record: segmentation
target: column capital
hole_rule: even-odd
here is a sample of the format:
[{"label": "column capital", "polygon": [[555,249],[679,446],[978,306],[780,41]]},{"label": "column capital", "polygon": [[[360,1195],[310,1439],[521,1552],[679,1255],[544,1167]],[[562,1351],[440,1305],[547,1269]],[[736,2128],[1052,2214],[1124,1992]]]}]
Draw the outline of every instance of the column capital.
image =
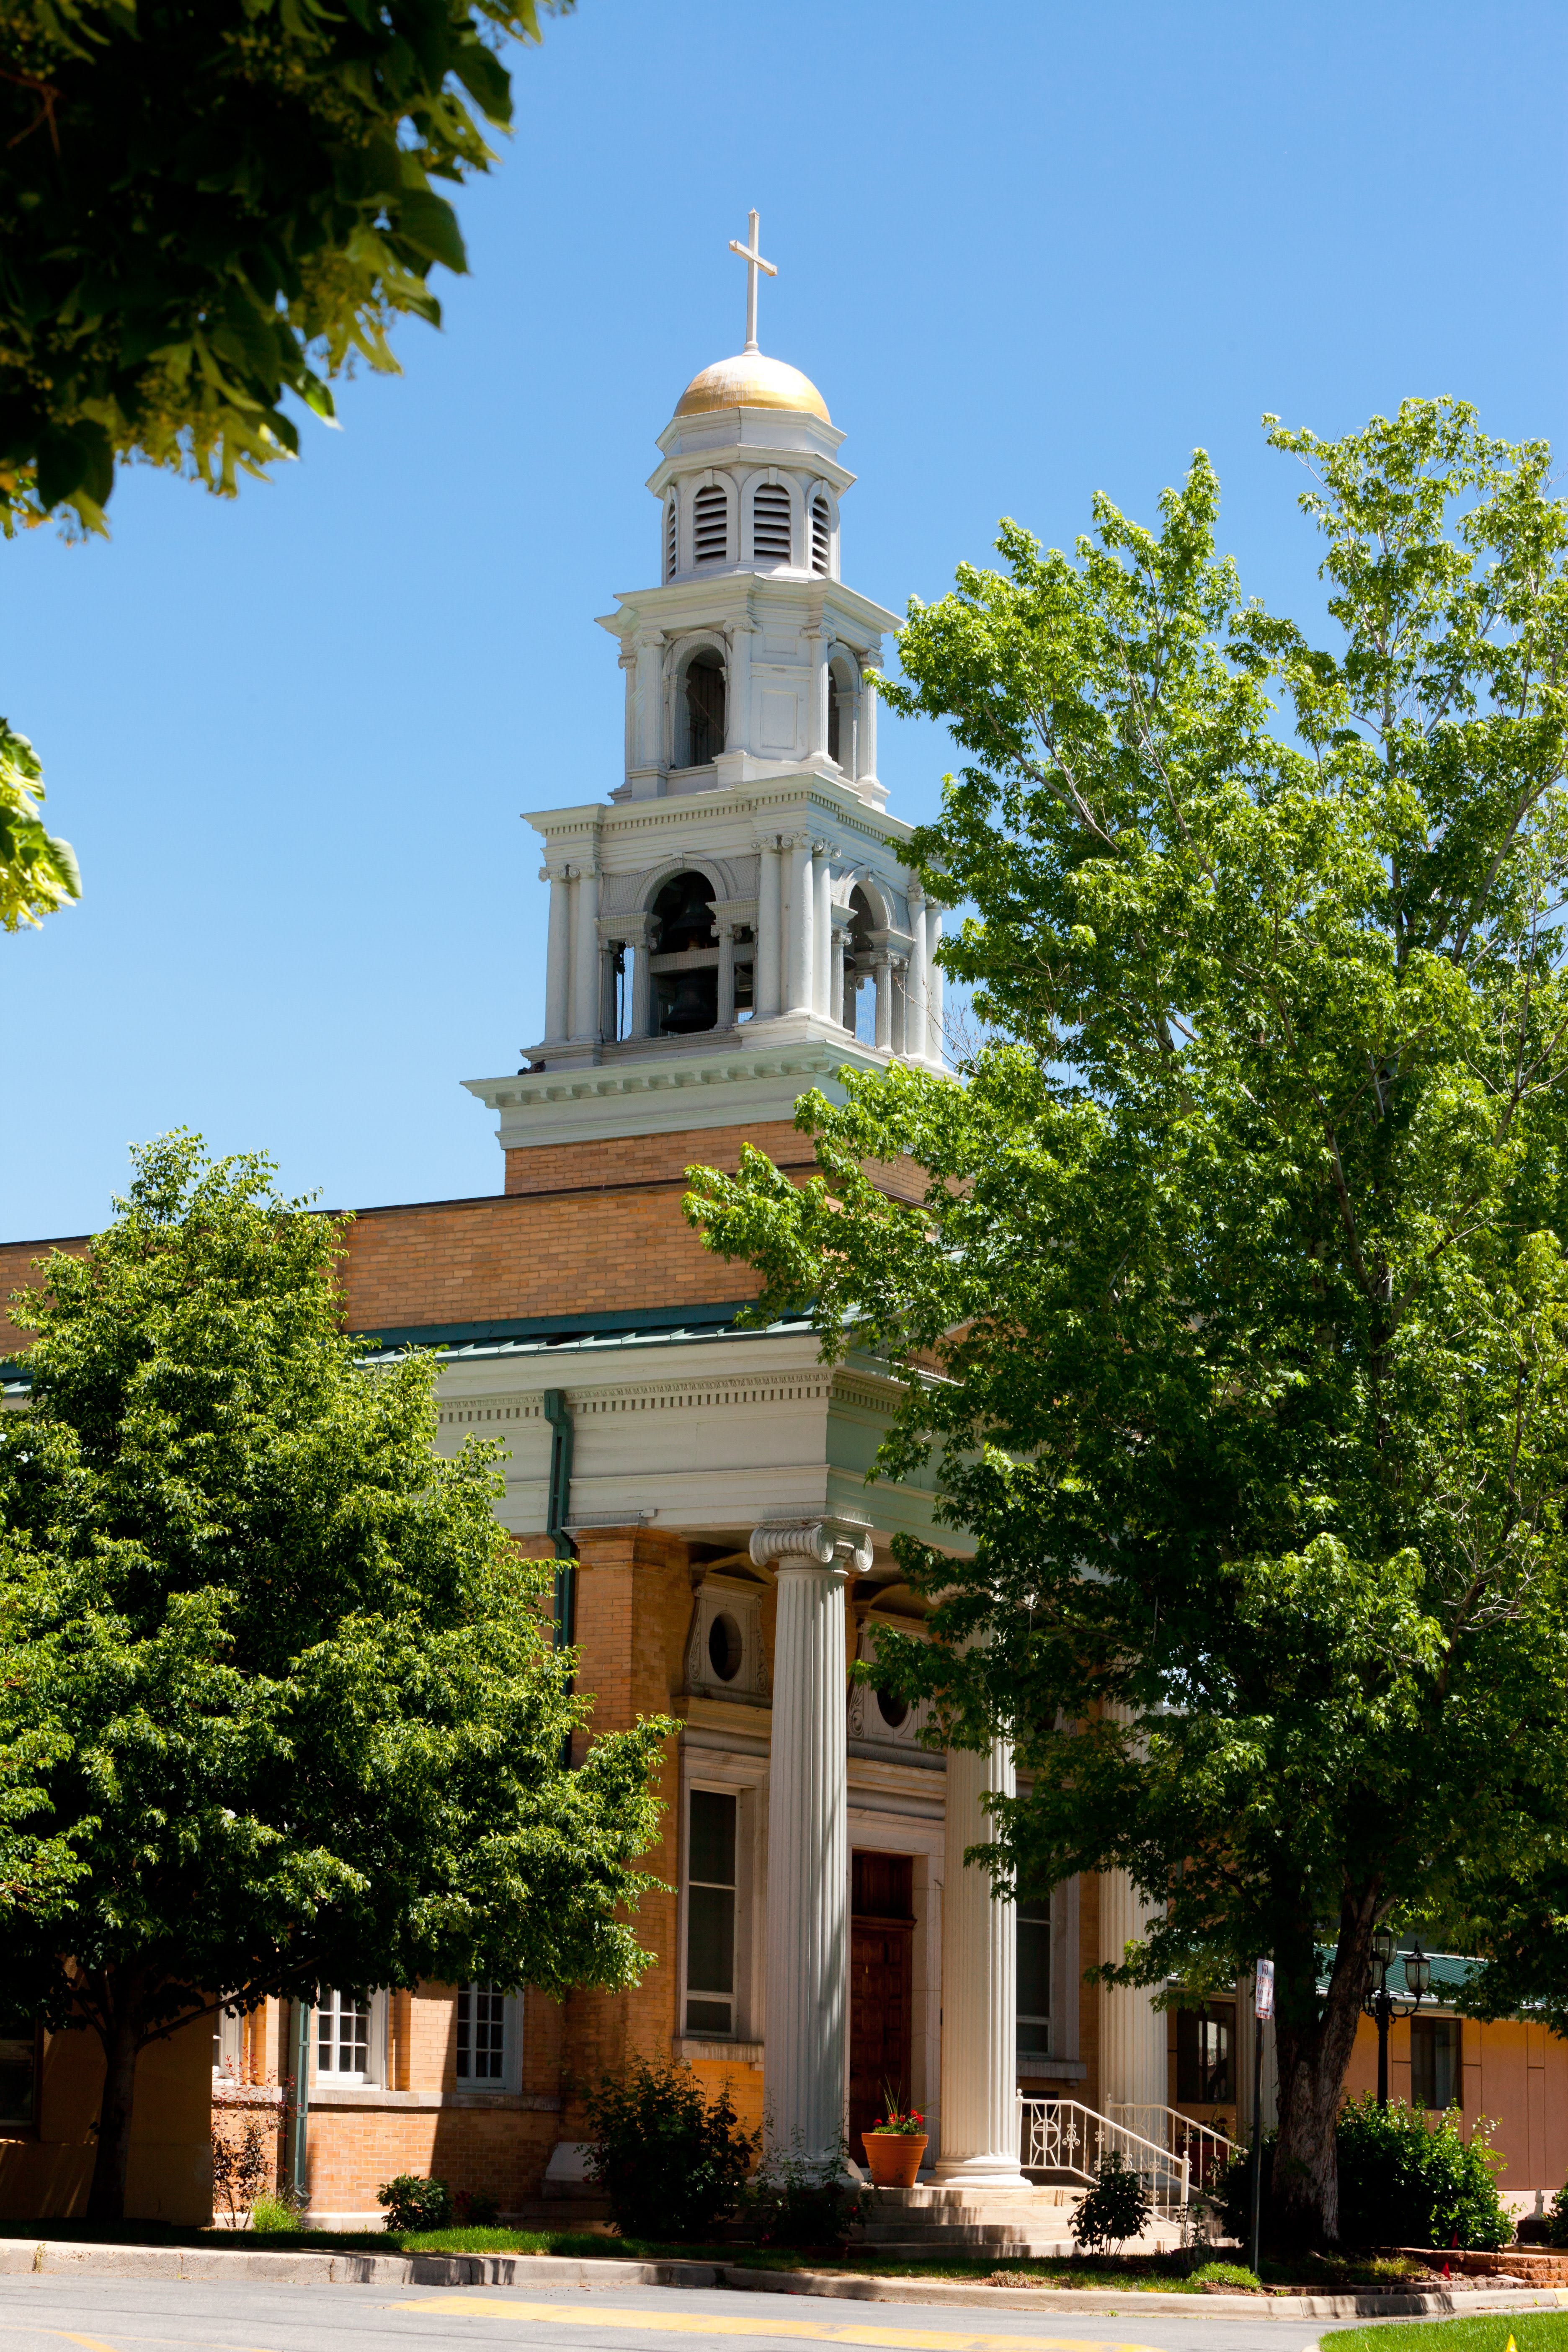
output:
[{"label": "column capital", "polygon": [[862,1576],[869,1571],[874,1558],[870,1529],[828,1516],[794,1521],[777,1521],[752,1528],[749,1549],[752,1564],[762,1568],[825,1570],[846,1579],[852,1572]]}]

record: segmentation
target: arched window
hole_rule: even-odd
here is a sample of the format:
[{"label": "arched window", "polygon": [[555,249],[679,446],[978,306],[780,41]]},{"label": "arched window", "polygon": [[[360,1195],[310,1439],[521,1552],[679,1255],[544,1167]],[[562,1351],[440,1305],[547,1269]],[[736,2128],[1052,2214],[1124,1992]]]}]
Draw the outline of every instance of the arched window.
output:
[{"label": "arched window", "polygon": [[728,553],[728,500],[726,491],[720,485],[706,485],[696,492],[693,509],[694,560],[699,563],[725,561]]},{"label": "arched window", "polygon": [[686,765],[696,766],[710,763],[724,747],[726,729],[726,685],[723,666],[717,653],[704,649],[694,656],[686,671],[684,688],[686,712]]},{"label": "arched window", "polygon": [[828,576],[830,568],[831,516],[827,499],[819,491],[813,499],[811,515],[812,568],[818,576]]},{"label": "arched window", "polygon": [[715,1028],[718,1015],[718,939],[712,924],[713,885],[703,873],[689,869],[677,874],[662,886],[653,902],[655,939],[651,967],[656,1001],[655,1034],[684,1034]]},{"label": "arched window", "polygon": [[782,486],[763,485],[754,492],[752,512],[752,549],[754,561],[790,562],[792,555],[792,530],[789,491]]},{"label": "arched window", "polygon": [[675,578],[678,569],[679,547],[679,522],[677,499],[672,496],[667,503],[665,572],[667,581]]}]

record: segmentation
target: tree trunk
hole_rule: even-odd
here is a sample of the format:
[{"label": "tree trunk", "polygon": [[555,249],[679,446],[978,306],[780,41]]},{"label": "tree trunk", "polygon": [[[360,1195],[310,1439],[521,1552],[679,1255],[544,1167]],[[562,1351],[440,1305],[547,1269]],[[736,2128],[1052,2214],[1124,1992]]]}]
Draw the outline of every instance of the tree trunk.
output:
[{"label": "tree trunk", "polygon": [[138,2043],[137,2020],[128,2000],[113,2000],[104,2026],[100,2029],[105,2053],[106,2067],[99,2122],[96,2156],[87,2212],[89,2221],[117,2224],[124,2220]]},{"label": "tree trunk", "polygon": [[1279,2127],[1272,2176],[1273,2234],[1282,2245],[1295,2248],[1333,2246],[1340,2238],[1335,2126],[1358,2026],[1379,1893],[1368,1888],[1342,1903],[1335,1959],[1325,2002],[1318,2011],[1315,1966],[1310,1948],[1280,1987],[1277,2025]]}]

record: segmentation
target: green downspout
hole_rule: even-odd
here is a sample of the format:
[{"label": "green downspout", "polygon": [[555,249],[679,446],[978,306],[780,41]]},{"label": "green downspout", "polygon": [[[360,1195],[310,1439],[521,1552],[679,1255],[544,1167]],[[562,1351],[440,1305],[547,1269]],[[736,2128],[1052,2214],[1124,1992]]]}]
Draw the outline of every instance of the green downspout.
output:
[{"label": "green downspout", "polygon": [[300,1998],[293,2001],[294,2108],[291,2126],[289,2166],[290,2181],[302,2210],[309,2203],[308,2162],[308,2137],[311,2007]]},{"label": "green downspout", "polygon": [[[575,1646],[577,1550],[565,1528],[570,1511],[574,1433],[563,1390],[551,1389],[543,1392],[543,1412],[552,1432],[548,1489],[546,1530],[553,1544],[557,1566],[554,1589],[554,1646],[559,1651]],[[563,1764],[570,1767],[570,1734],[563,1740]]]}]

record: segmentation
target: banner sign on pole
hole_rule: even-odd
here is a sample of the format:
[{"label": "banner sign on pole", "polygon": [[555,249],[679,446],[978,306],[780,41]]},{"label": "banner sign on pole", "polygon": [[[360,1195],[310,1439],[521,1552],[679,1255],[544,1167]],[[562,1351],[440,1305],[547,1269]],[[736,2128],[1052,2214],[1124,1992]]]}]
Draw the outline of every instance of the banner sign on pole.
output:
[{"label": "banner sign on pole", "polygon": [[1255,2014],[1258,2021],[1268,2021],[1274,2013],[1274,1963],[1272,1959],[1260,1959],[1256,1962],[1255,1995]]}]

